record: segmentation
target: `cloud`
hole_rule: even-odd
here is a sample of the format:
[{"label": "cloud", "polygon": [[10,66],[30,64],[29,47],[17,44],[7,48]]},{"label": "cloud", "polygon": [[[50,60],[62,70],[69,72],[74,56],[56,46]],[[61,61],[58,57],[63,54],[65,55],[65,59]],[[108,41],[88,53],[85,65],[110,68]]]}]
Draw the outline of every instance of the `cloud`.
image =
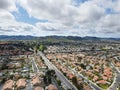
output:
[{"label": "cloud", "polygon": [[120,14],[116,14],[118,15],[107,15],[101,19],[101,20],[96,28],[97,31],[103,33],[107,34],[108,33],[109,35],[110,32],[114,34],[115,33],[120,34],[119,29],[120,31],[120,21],[118,19],[120,16]]},{"label": "cloud", "polygon": [[[9,0],[1,0],[0,3],[0,13],[1,11],[0,18],[0,26],[3,26],[0,28],[0,32],[1,32],[5,31],[4,35],[5,34],[15,35],[13,34],[21,35],[34,35],[38,36],[55,35],[68,35],[87,36],[92,36],[111,37],[120,37],[120,23],[119,19],[120,15],[120,0],[94,0],[14,0],[10,2]],[[25,13],[22,14],[18,14],[22,12],[20,12],[17,5],[20,5],[25,11],[28,15],[26,16],[29,17],[29,18],[26,18],[25,21],[30,18],[33,18],[35,18],[37,21],[33,23],[25,22],[22,22],[22,20],[17,21],[16,16],[13,15],[13,12],[19,12],[19,13],[15,15],[21,16],[22,15],[24,18]],[[42,22],[39,20],[47,20],[46,22]],[[11,31],[10,33],[9,31],[10,29]],[[7,32],[8,29],[8,33]]]},{"label": "cloud", "polygon": [[[5,33],[3,34],[8,35],[10,34],[11,35],[37,35],[35,36],[39,35],[36,33],[39,33],[38,29],[34,26],[26,23],[18,22],[14,20],[10,20],[6,22],[0,22],[0,25],[2,30],[0,30],[0,31],[4,31]],[[9,31],[8,32],[8,30],[9,30]]]},{"label": "cloud", "polygon": [[0,9],[0,13],[1,11],[0,16],[0,22],[2,22],[15,19],[13,15],[9,12],[5,10]]},{"label": "cloud", "polygon": [[17,0],[8,1],[10,0],[0,0],[0,9],[2,9],[10,11],[16,11],[17,10],[15,2]]},{"label": "cloud", "polygon": [[[0,0],[0,21],[5,22],[5,21],[8,21],[8,20],[15,19],[11,12],[17,11],[17,7],[16,7],[16,4],[15,4],[16,2],[15,2],[16,0],[9,1],[9,0]],[[2,19],[2,20],[1,19]],[[3,19],[4,19],[4,20]],[[3,20],[3,21],[2,20]]]},{"label": "cloud", "polygon": [[[77,7],[73,5],[73,1],[71,0],[67,0],[63,1],[59,0],[55,1],[57,0],[41,0],[37,1],[31,0],[20,0],[20,2],[18,2],[22,5],[21,6],[25,8],[31,17],[34,17],[38,19],[49,19],[47,20],[55,24],[54,27],[56,29],[56,25],[55,23],[59,24],[57,26],[60,25],[62,26],[58,28],[60,29],[59,30],[63,29],[65,25],[66,28],[67,26],[67,30],[71,29],[76,26],[84,26],[85,23],[86,25],[91,22],[92,22],[92,23],[97,21],[105,14],[105,10],[101,7],[96,4],[94,5],[95,2],[87,1],[82,4],[79,5],[81,6],[77,6]],[[46,28],[48,27],[44,27],[44,29]],[[78,31],[79,33],[79,30]]]}]

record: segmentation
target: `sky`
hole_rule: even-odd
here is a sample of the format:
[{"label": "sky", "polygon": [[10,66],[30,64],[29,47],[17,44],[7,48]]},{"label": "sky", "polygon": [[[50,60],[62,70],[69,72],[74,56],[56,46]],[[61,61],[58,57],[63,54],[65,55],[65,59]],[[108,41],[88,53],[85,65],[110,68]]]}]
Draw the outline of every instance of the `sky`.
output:
[{"label": "sky", "polygon": [[79,36],[83,37],[86,36],[105,37],[111,37],[120,38],[120,0],[0,0],[0,35],[23,35],[42,36],[48,36],[52,35],[65,36]]}]

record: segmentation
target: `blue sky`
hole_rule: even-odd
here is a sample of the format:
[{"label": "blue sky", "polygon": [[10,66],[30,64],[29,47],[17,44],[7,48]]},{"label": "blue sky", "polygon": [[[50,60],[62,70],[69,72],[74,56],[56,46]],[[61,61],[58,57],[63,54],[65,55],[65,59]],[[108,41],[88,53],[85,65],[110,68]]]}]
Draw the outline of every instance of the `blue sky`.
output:
[{"label": "blue sky", "polygon": [[21,22],[32,24],[34,25],[35,23],[40,22],[48,22],[48,20],[43,20],[37,19],[33,17],[30,17],[26,10],[19,5],[17,3],[16,7],[18,8],[18,12],[12,12],[12,13],[15,17],[16,21]]},{"label": "blue sky", "polygon": [[69,36],[67,35],[82,36],[88,36],[107,37],[120,37],[120,23],[119,19],[120,15],[120,0],[71,0],[14,0],[10,2],[9,0],[1,0],[0,3],[0,13],[1,11],[0,18],[0,29],[1,35],[30,35],[39,36],[56,35]]},{"label": "blue sky", "polygon": [[75,2],[79,4],[79,3],[83,3],[89,0],[75,0]]}]

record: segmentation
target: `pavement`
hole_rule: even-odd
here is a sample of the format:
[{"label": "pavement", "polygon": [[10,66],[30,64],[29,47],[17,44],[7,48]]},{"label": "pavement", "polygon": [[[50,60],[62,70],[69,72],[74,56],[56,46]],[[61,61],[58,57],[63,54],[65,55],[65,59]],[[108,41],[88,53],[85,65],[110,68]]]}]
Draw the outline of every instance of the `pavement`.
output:
[{"label": "pavement", "polygon": [[33,90],[33,87],[31,83],[31,79],[30,81],[29,79],[26,87],[25,90]]},{"label": "pavement", "polygon": [[93,88],[95,89],[93,90],[102,90],[102,88],[101,88],[91,81],[84,77],[79,74],[78,76],[81,78],[84,78],[85,81],[90,83],[88,84]]},{"label": "pavement", "polygon": [[102,90],[102,88],[101,88],[97,85],[85,77],[81,74],[77,74],[79,73],[77,71],[70,68],[68,68],[72,73],[76,74],[76,76],[80,77],[78,78],[82,78],[86,81],[84,82],[88,82],[89,86],[94,90]]},{"label": "pavement", "polygon": [[114,80],[110,87],[109,86],[109,90],[117,90],[120,85],[120,72],[117,67],[116,68],[112,62],[111,65],[115,70],[115,75]]},{"label": "pavement", "polygon": [[0,90],[2,90],[3,84],[0,83]]},{"label": "pavement", "polygon": [[79,77],[82,78],[87,82],[89,83],[89,87],[90,86],[95,90],[102,90],[102,88],[101,88],[97,85],[85,77],[81,74],[78,74],[77,71],[69,69]]},{"label": "pavement", "polygon": [[62,89],[58,84],[54,77],[52,77],[52,80],[51,78],[53,85],[54,85],[59,89],[57,90],[62,90]]},{"label": "pavement", "polygon": [[45,56],[42,52],[38,51],[38,53],[43,59],[45,63],[48,67],[50,69],[56,70],[55,71],[57,76],[65,86],[67,88],[65,90],[69,89],[74,90],[78,90],[65,76],[57,69],[58,68],[54,66]]},{"label": "pavement", "polygon": [[37,73],[39,70],[35,61],[34,58],[30,61],[32,61],[32,64],[34,72]]}]

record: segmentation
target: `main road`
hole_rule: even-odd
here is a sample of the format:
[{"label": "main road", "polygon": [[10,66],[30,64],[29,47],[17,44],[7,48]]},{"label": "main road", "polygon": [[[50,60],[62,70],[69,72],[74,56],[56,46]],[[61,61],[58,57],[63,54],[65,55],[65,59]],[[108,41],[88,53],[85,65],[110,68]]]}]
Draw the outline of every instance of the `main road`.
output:
[{"label": "main road", "polygon": [[38,54],[41,56],[45,63],[48,67],[50,69],[51,69],[55,70],[57,77],[60,78],[60,79],[65,86],[66,88],[66,90],[69,89],[74,90],[78,90],[65,76],[57,69],[58,68],[54,66],[45,56],[42,52],[38,51]]}]

